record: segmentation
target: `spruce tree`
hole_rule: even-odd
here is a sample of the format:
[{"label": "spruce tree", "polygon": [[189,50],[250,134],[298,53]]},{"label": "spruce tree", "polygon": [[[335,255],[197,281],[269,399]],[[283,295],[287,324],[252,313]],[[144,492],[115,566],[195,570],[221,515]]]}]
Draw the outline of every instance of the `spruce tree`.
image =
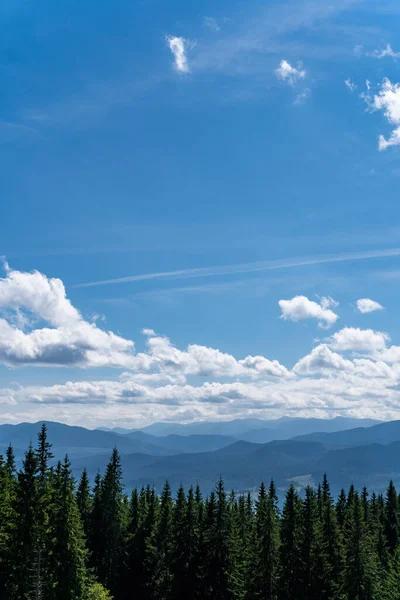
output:
[{"label": "spruce tree", "polygon": [[100,554],[97,574],[100,581],[115,595],[118,591],[118,580],[122,569],[124,530],[123,494],[121,460],[118,450],[114,448],[104,476],[101,483],[100,504],[100,536],[101,542],[99,548]]},{"label": "spruce tree", "polygon": [[82,524],[74,490],[74,482],[68,457],[66,456],[60,472],[55,479],[55,492],[53,509],[51,514],[52,532],[51,562],[54,585],[52,591],[45,596],[51,600],[83,600],[87,585],[85,539]]},{"label": "spruce tree", "polygon": [[372,539],[363,515],[363,504],[356,491],[348,510],[344,527],[345,535],[345,555],[344,578],[344,591],[348,600],[374,600],[379,597],[379,575],[378,562],[376,554],[376,550],[373,546]]},{"label": "spruce tree", "polygon": [[282,513],[281,528],[280,560],[281,570],[279,600],[296,600],[301,597],[302,591],[302,567],[301,538],[302,530],[301,526],[302,520],[302,509],[300,499],[293,485],[290,485],[286,495]]},{"label": "spruce tree", "polygon": [[167,480],[161,494],[159,515],[156,533],[151,541],[153,546],[149,547],[150,554],[151,568],[153,575],[153,599],[158,600],[167,599],[171,598],[172,580],[172,571],[173,549],[172,531],[173,525],[173,505],[171,493],[171,488]]},{"label": "spruce tree", "polygon": [[323,571],[322,548],[320,533],[321,524],[319,520],[317,498],[312,488],[307,486],[305,492],[305,497],[303,502],[302,513],[301,548],[302,561],[301,570],[301,598],[299,595],[299,600],[304,599],[316,599],[322,597],[323,593],[323,585],[324,575]]},{"label": "spruce tree", "polygon": [[92,506],[92,499],[90,489],[90,483],[86,468],[82,472],[79,483],[76,495],[77,505],[80,513],[80,517],[82,522],[84,534],[86,539],[88,538],[90,531],[91,520]]},{"label": "spruce tree", "polygon": [[12,599],[17,600],[34,597],[43,598],[48,584],[44,577],[44,567],[42,560],[41,533],[40,529],[41,525],[39,518],[41,513],[38,483],[38,463],[36,455],[31,444],[25,455],[22,468],[19,472],[16,488],[14,508],[16,515],[15,527],[11,541],[11,549],[14,566],[12,588]]},{"label": "spruce tree", "polygon": [[11,599],[14,568],[14,564],[12,558],[12,542],[14,531],[16,524],[16,515],[13,507],[15,503],[15,482],[14,469],[9,468],[8,459],[5,464],[1,455],[0,458],[0,598],[7,600]]},{"label": "spruce tree", "polygon": [[253,547],[252,574],[250,592],[250,598],[265,598],[269,600],[273,600],[277,597],[278,585],[279,532],[279,527],[276,504],[275,503],[276,494],[270,490],[268,494],[263,483],[260,486],[258,496],[256,503],[256,511]]},{"label": "spruce tree", "polygon": [[199,537],[198,506],[195,499],[193,488],[190,488],[186,499],[182,485],[177,493],[173,516],[173,525],[172,572],[172,597],[177,600],[184,600],[187,598],[197,598],[199,591]]},{"label": "spruce tree", "polygon": [[323,564],[323,580],[321,594],[321,600],[328,600],[341,597],[343,561],[343,548],[341,532],[337,522],[336,513],[326,474],[325,473],[321,489],[321,510],[319,539],[321,556]]},{"label": "spruce tree", "polygon": [[397,493],[393,481],[390,481],[387,491],[385,500],[384,517],[384,524],[387,546],[390,553],[393,554],[399,544],[399,510]]}]

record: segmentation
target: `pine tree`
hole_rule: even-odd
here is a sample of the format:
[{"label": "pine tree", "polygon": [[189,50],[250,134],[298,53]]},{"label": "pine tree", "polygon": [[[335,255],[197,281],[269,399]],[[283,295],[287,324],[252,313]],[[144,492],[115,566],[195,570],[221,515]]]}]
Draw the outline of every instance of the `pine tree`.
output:
[{"label": "pine tree", "polygon": [[87,584],[85,539],[82,524],[74,490],[74,481],[72,477],[69,459],[66,456],[60,472],[55,479],[55,500],[51,516],[53,539],[51,556],[52,570],[54,585],[52,592],[45,595],[50,600],[72,600],[83,599]]},{"label": "pine tree", "polygon": [[157,529],[154,537],[152,540],[153,543],[150,552],[151,569],[153,574],[153,596],[155,600],[171,599],[172,577],[171,569],[173,557],[172,553],[173,549],[172,533],[173,521],[173,506],[171,492],[171,488],[167,480],[161,494],[159,517]]},{"label": "pine tree", "polygon": [[356,491],[346,516],[345,531],[345,550],[344,585],[347,600],[374,600],[379,597],[377,593],[379,589],[379,574],[377,557],[363,514],[363,504]]},{"label": "pine tree", "polygon": [[393,554],[399,544],[399,510],[397,493],[393,481],[390,481],[385,500],[384,519],[384,526],[388,549],[391,554]]},{"label": "pine tree", "polygon": [[320,530],[321,532],[321,524],[319,520],[317,499],[313,490],[308,486],[305,491],[305,497],[303,502],[302,515],[301,547],[302,563],[301,568],[302,596],[299,596],[299,600],[303,599],[316,599],[323,596],[323,581],[324,579]]},{"label": "pine tree", "polygon": [[390,558],[389,564],[383,580],[379,600],[400,600],[400,550],[398,547]]},{"label": "pine tree", "polygon": [[177,600],[184,600],[187,598],[197,598],[199,591],[199,534],[198,511],[198,503],[195,498],[193,488],[190,488],[186,499],[182,485],[178,490],[174,508],[173,521],[173,525],[172,572],[173,576],[172,585],[172,597]]},{"label": "pine tree", "polygon": [[41,513],[38,483],[38,461],[31,444],[23,461],[23,468],[18,474],[16,489],[14,509],[16,513],[16,523],[11,543],[14,567],[12,587],[13,587],[12,598],[16,600],[28,598],[44,598],[45,588],[47,583],[43,578],[43,572],[41,559],[40,530],[41,523],[38,519]]},{"label": "pine tree", "polygon": [[336,514],[337,520],[339,527],[342,527],[344,523],[347,505],[347,498],[345,490],[342,488],[339,495],[336,505]]},{"label": "pine tree", "polygon": [[258,496],[256,503],[256,512],[254,533],[252,571],[250,598],[265,598],[269,600],[273,600],[277,597],[278,585],[279,530],[276,502],[276,495],[273,490],[271,494],[271,485],[268,495],[263,482],[260,486]]},{"label": "pine tree", "polygon": [[341,532],[336,519],[336,514],[326,474],[325,473],[323,480],[321,491],[321,510],[319,539],[321,556],[323,565],[323,580],[321,594],[321,600],[328,600],[341,597],[343,561],[343,549]]},{"label": "pine tree", "polygon": [[80,513],[80,517],[82,522],[84,534],[86,539],[88,538],[90,532],[90,528],[92,508],[92,499],[90,491],[90,484],[88,475],[86,469],[84,469],[81,475],[76,495],[77,505]]},{"label": "pine tree", "polygon": [[302,530],[301,526],[302,518],[301,511],[302,513],[301,501],[293,485],[290,485],[286,495],[282,513],[281,528],[280,562],[281,566],[280,589],[279,596],[280,600],[296,600],[301,597],[302,589],[301,575],[302,571],[301,536]]},{"label": "pine tree", "polygon": [[114,448],[103,479],[101,483],[100,504],[101,542],[99,547],[100,553],[97,575],[100,581],[115,595],[118,591],[118,579],[122,570],[123,548],[123,541],[125,533],[123,529],[124,522],[123,501],[122,473],[120,456],[117,449]]},{"label": "pine tree", "polygon": [[10,443],[6,451],[6,460],[5,467],[8,474],[10,478],[14,477],[16,473],[16,469],[15,458],[13,447]]},{"label": "pine tree", "polygon": [[236,562],[232,546],[232,531],[223,479],[220,479],[217,485],[216,491],[211,493],[206,506],[206,512],[203,532],[201,553],[202,559],[202,590],[200,594],[200,598],[211,598],[217,600],[230,600],[235,597],[237,591],[237,573],[238,566]]},{"label": "pine tree", "polygon": [[9,468],[8,456],[5,464],[1,455],[0,457],[0,597],[5,600],[11,598],[14,567],[12,557],[12,551],[11,547],[16,520],[16,515],[13,506],[15,502],[15,488],[14,469]]},{"label": "pine tree", "polygon": [[88,564],[96,576],[99,573],[102,567],[102,562],[104,554],[104,538],[102,530],[102,478],[99,472],[97,473],[94,480],[93,494],[90,518],[89,520],[87,541],[88,549]]}]

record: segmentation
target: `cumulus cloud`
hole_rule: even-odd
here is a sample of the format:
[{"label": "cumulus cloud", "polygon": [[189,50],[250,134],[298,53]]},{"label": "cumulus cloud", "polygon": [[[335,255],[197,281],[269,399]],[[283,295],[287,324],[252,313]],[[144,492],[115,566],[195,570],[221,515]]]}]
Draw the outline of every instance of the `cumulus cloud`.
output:
[{"label": "cumulus cloud", "polygon": [[335,370],[346,371],[350,371],[354,370],[354,366],[352,362],[333,352],[329,348],[326,344],[321,344],[312,350],[310,354],[302,358],[294,367],[294,372],[301,375],[310,375],[321,374],[327,371]]},{"label": "cumulus cloud", "polygon": [[[10,385],[0,390],[3,420],[10,422],[46,419],[96,426],[107,424],[139,426],[157,420],[193,420],[281,416],[285,414],[325,417],[340,415],[387,418],[400,418],[400,346],[391,345],[388,333],[365,329],[345,327],[311,349],[290,368],[273,359],[258,354],[238,358],[227,352],[193,343],[180,349],[168,338],[149,328],[143,330],[146,340],[145,350],[136,354],[134,343],[87,321],[69,299],[61,280],[47,277],[39,272],[25,273],[8,268],[4,278],[0,279],[0,361],[9,366],[25,365],[91,367],[116,366],[124,372],[107,380],[103,370],[97,380],[92,377],[82,381],[67,381],[52,385]],[[288,300],[281,300],[282,318],[297,321],[313,317],[323,328],[332,325],[339,319],[334,310],[339,304],[330,297],[321,297],[315,303],[302,295]]]},{"label": "cumulus cloud", "polygon": [[328,341],[330,347],[337,351],[343,351],[366,352],[372,354],[386,349],[387,345],[390,340],[389,334],[383,332],[375,331],[371,329],[364,329],[348,327],[345,327],[331,336]]},{"label": "cumulus cloud", "polygon": [[190,69],[188,64],[187,53],[188,41],[182,37],[170,36],[166,37],[167,44],[172,53],[174,57],[174,61],[175,69],[179,72],[184,73],[188,73]]},{"label": "cumulus cloud", "polygon": [[254,378],[265,377],[285,377],[290,376],[289,371],[276,360],[270,360],[261,356],[251,356],[238,360],[233,356],[216,349],[194,344],[189,345],[186,350],[181,350],[175,347],[167,337],[156,335],[153,330],[143,330],[148,337],[147,344],[147,352],[137,354],[132,364],[132,369],[141,372],[156,372],[170,375],[175,374],[186,376],[196,376],[217,378],[222,377],[233,377],[237,378],[246,377]]},{"label": "cumulus cloud", "polygon": [[281,60],[279,67],[275,71],[277,77],[283,81],[287,82],[289,85],[293,85],[300,80],[304,79],[306,75],[306,71],[300,67],[298,69],[294,67],[286,60]]},{"label": "cumulus cloud", "polygon": [[[28,365],[51,365],[88,367],[93,366],[128,366],[133,354],[134,343],[111,332],[102,330],[94,323],[86,321],[66,296],[65,287],[60,279],[50,278],[36,271],[29,273],[8,269],[4,278],[0,278],[0,310],[2,314],[0,321],[0,361],[9,366]],[[19,315],[16,321],[14,315]]]},{"label": "cumulus cloud", "polygon": [[334,307],[338,305],[330,298],[321,298],[319,303],[310,300],[304,296],[297,296],[289,300],[280,300],[279,303],[282,313],[281,318],[285,320],[290,320],[296,322],[308,319],[318,319],[318,326],[322,328],[328,328],[335,324],[339,317],[330,307]]},{"label": "cumulus cloud", "polygon": [[382,133],[379,137],[379,150],[382,151],[392,146],[400,145],[400,84],[391,82],[388,78],[385,78],[380,86],[378,93],[373,95],[368,93],[363,96],[371,110],[376,111],[382,111],[388,122],[394,127],[388,140]]},{"label": "cumulus cloud", "polygon": [[381,304],[371,299],[367,298],[362,298],[364,299],[358,299],[357,302],[357,308],[360,313],[365,314],[377,311],[383,310],[384,308]]}]

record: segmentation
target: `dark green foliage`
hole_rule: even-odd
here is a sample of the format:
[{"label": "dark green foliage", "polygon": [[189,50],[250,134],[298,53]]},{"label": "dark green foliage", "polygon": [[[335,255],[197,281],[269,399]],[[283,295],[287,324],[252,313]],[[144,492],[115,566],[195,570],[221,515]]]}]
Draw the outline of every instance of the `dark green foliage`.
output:
[{"label": "dark green foliage", "polygon": [[279,524],[276,505],[276,493],[273,487],[267,495],[264,484],[261,484],[255,506],[256,510],[253,539],[252,560],[250,562],[252,575],[249,594],[251,598],[267,598],[272,600],[277,597],[278,587],[279,531]]},{"label": "dark green foliage", "polygon": [[92,499],[90,491],[90,484],[86,469],[84,469],[81,476],[78,487],[76,495],[77,504],[82,522],[84,534],[87,539],[90,531],[91,514],[92,506]]},{"label": "dark green foliage", "polygon": [[282,600],[298,600],[302,595],[302,550],[301,546],[302,542],[302,505],[299,497],[293,485],[291,485],[287,491],[284,505],[282,513],[281,530],[280,562],[281,570],[281,576],[279,586],[279,598]]},{"label": "dark green foliage", "polygon": [[9,447],[4,458],[0,457],[0,600],[263,600],[400,600],[400,565],[399,496],[390,482],[385,498],[363,489],[360,494],[352,485],[348,491],[342,490],[336,502],[332,498],[327,476],[317,490],[307,487],[301,496],[292,485],[287,490],[283,506],[279,508],[277,491],[273,480],[267,488],[262,483],[254,502],[251,493],[237,496],[233,491],[228,496],[221,478],[208,498],[203,499],[199,486],[186,492],[181,485],[173,499],[170,486],[166,483],[160,496],[149,486],[132,492],[130,498],[123,494],[121,465],[118,451],[114,450],[103,476],[97,474],[92,491],[85,470],[76,489],[68,459],[51,468],[52,455],[45,424],[39,433],[37,448],[28,447],[21,471],[16,472],[13,449]]},{"label": "dark green foliage", "polygon": [[399,508],[397,492],[392,481],[391,480],[386,494],[384,514],[384,524],[387,546],[390,553],[392,554],[398,546],[399,540]]},{"label": "dark green foliage", "polygon": [[365,521],[363,511],[364,511],[363,500],[359,498],[357,492],[355,492],[348,510],[344,527],[345,551],[344,582],[345,597],[349,600],[373,600],[380,597],[378,593],[379,588],[378,567],[378,563],[376,551],[373,547],[372,540],[368,533],[368,526]]},{"label": "dark green foliage", "polygon": [[72,477],[68,457],[65,457],[63,465],[54,482],[54,501],[50,520],[52,528],[51,543],[52,544],[50,558],[53,587],[51,591],[46,594],[46,598],[57,600],[73,600],[84,597],[87,582],[86,567],[86,554],[84,534],[74,488],[74,481]]}]

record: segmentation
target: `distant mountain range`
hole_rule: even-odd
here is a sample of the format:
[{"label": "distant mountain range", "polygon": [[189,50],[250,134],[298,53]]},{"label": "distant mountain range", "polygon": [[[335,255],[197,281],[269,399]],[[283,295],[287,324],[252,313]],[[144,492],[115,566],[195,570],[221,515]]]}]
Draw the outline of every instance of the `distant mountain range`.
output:
[{"label": "distant mountain range", "polygon": [[299,418],[281,417],[283,418],[272,420],[248,419],[238,419],[229,421],[209,422],[197,422],[188,424],[170,423],[155,423],[139,430],[131,430],[119,428],[111,429],[102,428],[103,431],[118,433],[124,435],[139,431],[158,437],[173,435],[187,436],[192,435],[217,435],[230,436],[252,442],[264,443],[278,439],[288,439],[295,436],[316,432],[335,432],[359,427],[368,427],[380,422],[372,419],[361,419],[338,417],[333,419]]},{"label": "distant mountain range", "polygon": [[[301,489],[307,483],[316,484],[327,471],[334,492],[352,483],[380,491],[386,486],[389,478],[400,484],[400,421],[384,423],[374,421],[341,418],[329,420],[284,418],[276,421],[240,420],[221,423],[196,423],[187,425],[167,424],[156,424],[141,430],[118,432],[114,430],[91,430],[51,422],[47,423],[49,437],[57,460],[68,452],[76,477],[85,466],[92,477],[106,466],[111,449],[116,445],[121,452],[125,483],[128,489],[150,483],[159,490],[167,478],[175,490],[181,482],[186,487],[200,483],[206,494],[212,489],[220,474],[224,477],[227,487],[242,490],[254,489],[262,480],[268,481],[272,476],[283,490],[292,481]],[[41,423],[31,424],[24,423],[17,425],[0,425],[0,451],[12,442],[19,460],[31,440],[34,445]]]}]

